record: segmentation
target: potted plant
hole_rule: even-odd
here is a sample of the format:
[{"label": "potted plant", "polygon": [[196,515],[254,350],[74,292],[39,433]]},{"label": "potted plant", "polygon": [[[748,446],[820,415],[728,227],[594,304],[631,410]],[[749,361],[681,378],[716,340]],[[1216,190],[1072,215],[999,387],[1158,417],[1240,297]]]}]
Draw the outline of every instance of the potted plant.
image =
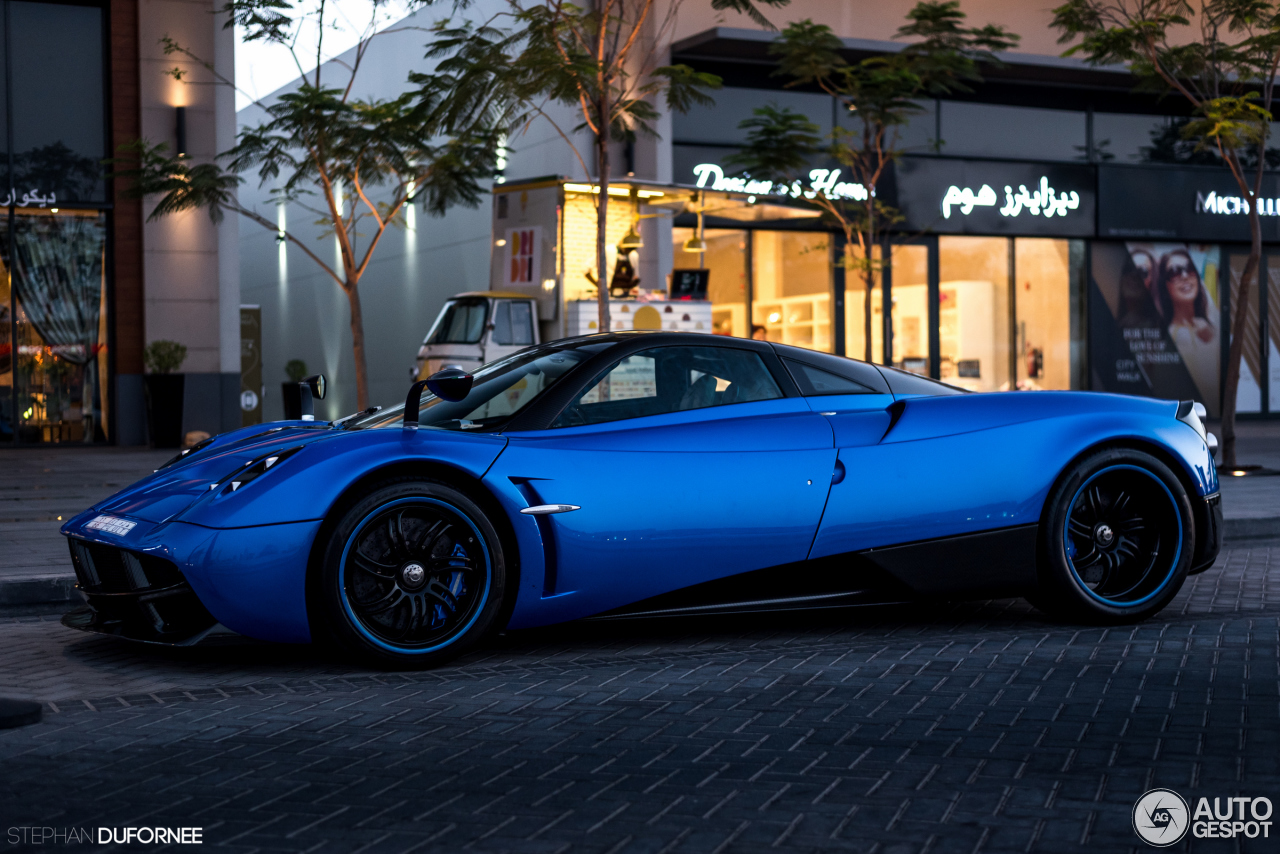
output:
[{"label": "potted plant", "polygon": [[301,418],[301,402],[299,384],[307,375],[307,367],[304,361],[299,359],[293,359],[286,364],[284,370],[290,381],[282,383],[282,400],[285,420],[297,420]]},{"label": "potted plant", "polygon": [[178,448],[181,444],[183,435],[182,431],[185,375],[177,372],[184,361],[187,353],[186,346],[170,340],[155,340],[144,349],[144,363],[148,372],[145,378],[145,387],[148,425],[152,448]]}]

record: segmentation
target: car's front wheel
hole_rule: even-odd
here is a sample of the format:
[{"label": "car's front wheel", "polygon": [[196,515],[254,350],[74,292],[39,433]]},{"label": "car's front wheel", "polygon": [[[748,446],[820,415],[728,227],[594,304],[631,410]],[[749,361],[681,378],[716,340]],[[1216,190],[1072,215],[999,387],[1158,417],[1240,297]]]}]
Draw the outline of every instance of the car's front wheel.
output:
[{"label": "car's front wheel", "polygon": [[317,594],[324,625],[314,627],[360,658],[381,668],[427,668],[444,663],[477,644],[495,626],[507,589],[507,574],[500,537],[482,509],[464,493],[444,483],[416,479],[391,481],[372,490],[343,513],[325,543]]},{"label": "car's front wheel", "polygon": [[1063,618],[1098,623],[1121,623],[1141,620],[1161,610],[1177,594],[1186,577],[1194,549],[1194,524],[1190,501],[1184,486],[1165,464],[1149,454],[1129,449],[1108,449],[1080,461],[1061,478],[1049,496],[1041,528],[1040,588],[1032,600],[1040,609]]}]

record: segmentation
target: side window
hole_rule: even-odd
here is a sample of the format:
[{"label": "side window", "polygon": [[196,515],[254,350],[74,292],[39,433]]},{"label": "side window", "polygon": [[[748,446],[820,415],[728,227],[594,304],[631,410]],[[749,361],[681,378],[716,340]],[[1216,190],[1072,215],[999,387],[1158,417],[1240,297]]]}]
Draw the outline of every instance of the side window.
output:
[{"label": "side window", "polygon": [[632,355],[615,364],[601,379],[568,407],[553,426],[560,427],[602,423],[651,415],[778,398],[783,396],[759,355],[752,352],[721,347],[685,346],[656,348]]},{"label": "side window", "polygon": [[803,363],[784,358],[784,362],[804,396],[863,394],[873,394],[875,391],[852,380]]},{"label": "side window", "polygon": [[510,312],[511,344],[525,346],[533,344],[533,324],[532,303],[519,301],[510,304]]},{"label": "side window", "polygon": [[512,326],[510,310],[511,306],[507,300],[497,300],[494,310],[493,321],[493,331],[492,340],[494,344],[505,345],[512,344]]}]

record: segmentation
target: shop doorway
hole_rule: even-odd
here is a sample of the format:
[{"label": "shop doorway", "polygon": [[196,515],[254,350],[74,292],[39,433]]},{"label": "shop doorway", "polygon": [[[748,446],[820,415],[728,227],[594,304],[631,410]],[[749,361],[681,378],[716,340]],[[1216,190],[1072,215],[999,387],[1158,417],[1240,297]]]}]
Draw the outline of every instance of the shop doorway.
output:
[{"label": "shop doorway", "polygon": [[[890,311],[883,326],[889,340],[883,362],[975,391],[1081,388],[1084,382],[1081,367],[1085,339],[1082,296],[1085,244],[1078,240],[947,235],[893,243],[883,289]],[[850,293],[850,309],[863,303]],[[850,322],[850,341],[860,334]]]}]

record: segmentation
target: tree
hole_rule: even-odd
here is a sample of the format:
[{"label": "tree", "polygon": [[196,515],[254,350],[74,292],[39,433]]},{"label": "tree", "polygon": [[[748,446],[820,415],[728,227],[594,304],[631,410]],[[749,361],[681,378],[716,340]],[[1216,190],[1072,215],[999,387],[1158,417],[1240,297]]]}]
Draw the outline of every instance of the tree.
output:
[{"label": "tree", "polygon": [[[571,148],[585,176],[593,174],[587,159],[593,159],[598,182],[596,255],[599,329],[609,330],[606,226],[612,173],[611,143],[633,142],[639,134],[654,135],[653,123],[660,116],[653,102],[661,97],[668,108],[685,113],[694,105],[712,102],[706,91],[720,88],[720,78],[682,64],[658,65],[659,52],[684,0],[597,0],[582,7],[559,0],[508,0],[508,9],[483,24],[442,25],[430,55],[445,57],[439,68],[455,75],[455,102],[466,110],[496,89],[510,92],[527,107],[512,126],[526,128],[536,117],[546,119]],[[784,7],[790,0],[708,0],[713,10],[744,12],[760,25],[772,27],[756,6]],[[581,124],[566,129],[555,117],[552,105],[570,108]],[[570,134],[584,129],[591,133],[591,150],[583,152]]]},{"label": "tree", "polygon": [[[964,26],[965,16],[956,0],[924,0],[911,9],[895,37],[918,39],[892,54],[870,57],[851,64],[843,58],[841,40],[827,27],[807,19],[788,26],[769,51],[780,60],[776,74],[790,78],[788,86],[816,86],[836,99],[855,120],[855,129],[836,126],[825,143],[817,135],[819,128],[802,115],[768,106],[754,110],[754,116],[739,125],[749,132],[745,146],[730,160],[756,179],[793,184],[807,176],[810,188],[804,195],[840,227],[845,237],[844,270],[857,270],[865,281],[864,324],[865,360],[873,360],[871,294],[882,262],[874,256],[885,228],[901,220],[901,214],[875,192],[890,165],[900,157],[899,129],[921,110],[918,99],[970,91],[969,83],[980,81],[979,63],[999,63],[993,52],[1012,48],[1020,38],[996,25],[974,28]],[[820,155],[848,170],[855,184],[837,181],[832,169],[812,170],[808,168]]]},{"label": "tree", "polygon": [[[477,206],[485,195],[502,147],[511,101],[494,92],[461,110],[450,97],[453,80],[445,73],[409,73],[404,91],[392,98],[355,99],[352,94],[362,62],[376,36],[413,28],[406,25],[377,30],[379,4],[354,50],[353,62],[325,64],[319,51],[326,28],[332,26],[323,0],[299,9],[284,0],[229,0],[227,27],[241,25],[247,40],[259,40],[287,47],[299,69],[301,85],[270,103],[258,102],[267,116],[256,125],[239,131],[237,144],[210,163],[194,163],[184,156],[170,156],[166,145],[139,140],[125,147],[113,177],[133,180],[133,194],[160,197],[148,219],[194,208],[205,208],[216,223],[228,211],[245,217],[297,247],[341,288],[349,303],[358,407],[369,406],[367,363],[359,287],[382,238],[389,227],[401,224],[406,205],[418,203],[431,215],[441,216],[453,205]],[[273,218],[241,204],[236,192],[244,173],[255,171],[261,183],[278,182],[271,195],[278,204],[295,203],[313,213],[338,243],[340,263],[329,264],[293,231],[281,228]],[[317,68],[306,73],[296,45],[303,27],[317,28]],[[164,39],[165,53],[194,59],[212,72],[212,66],[172,39]],[[336,84],[323,76],[341,68]],[[213,72],[220,85],[234,84]],[[182,69],[168,72],[182,81]]]},{"label": "tree", "polygon": [[1280,4],[1266,0],[1197,0],[1195,6],[1188,0],[1071,0],[1055,9],[1053,26],[1061,32],[1060,44],[1080,40],[1065,53],[1082,55],[1093,65],[1127,64],[1141,86],[1185,99],[1195,117],[1182,126],[1181,135],[1200,151],[1214,152],[1229,169],[1247,205],[1251,247],[1231,308],[1230,339],[1225,385],[1222,391],[1222,465],[1236,467],[1236,408],[1250,289],[1256,285],[1262,250],[1261,224],[1257,204],[1268,159],[1267,151],[1277,71],[1280,67]]}]

